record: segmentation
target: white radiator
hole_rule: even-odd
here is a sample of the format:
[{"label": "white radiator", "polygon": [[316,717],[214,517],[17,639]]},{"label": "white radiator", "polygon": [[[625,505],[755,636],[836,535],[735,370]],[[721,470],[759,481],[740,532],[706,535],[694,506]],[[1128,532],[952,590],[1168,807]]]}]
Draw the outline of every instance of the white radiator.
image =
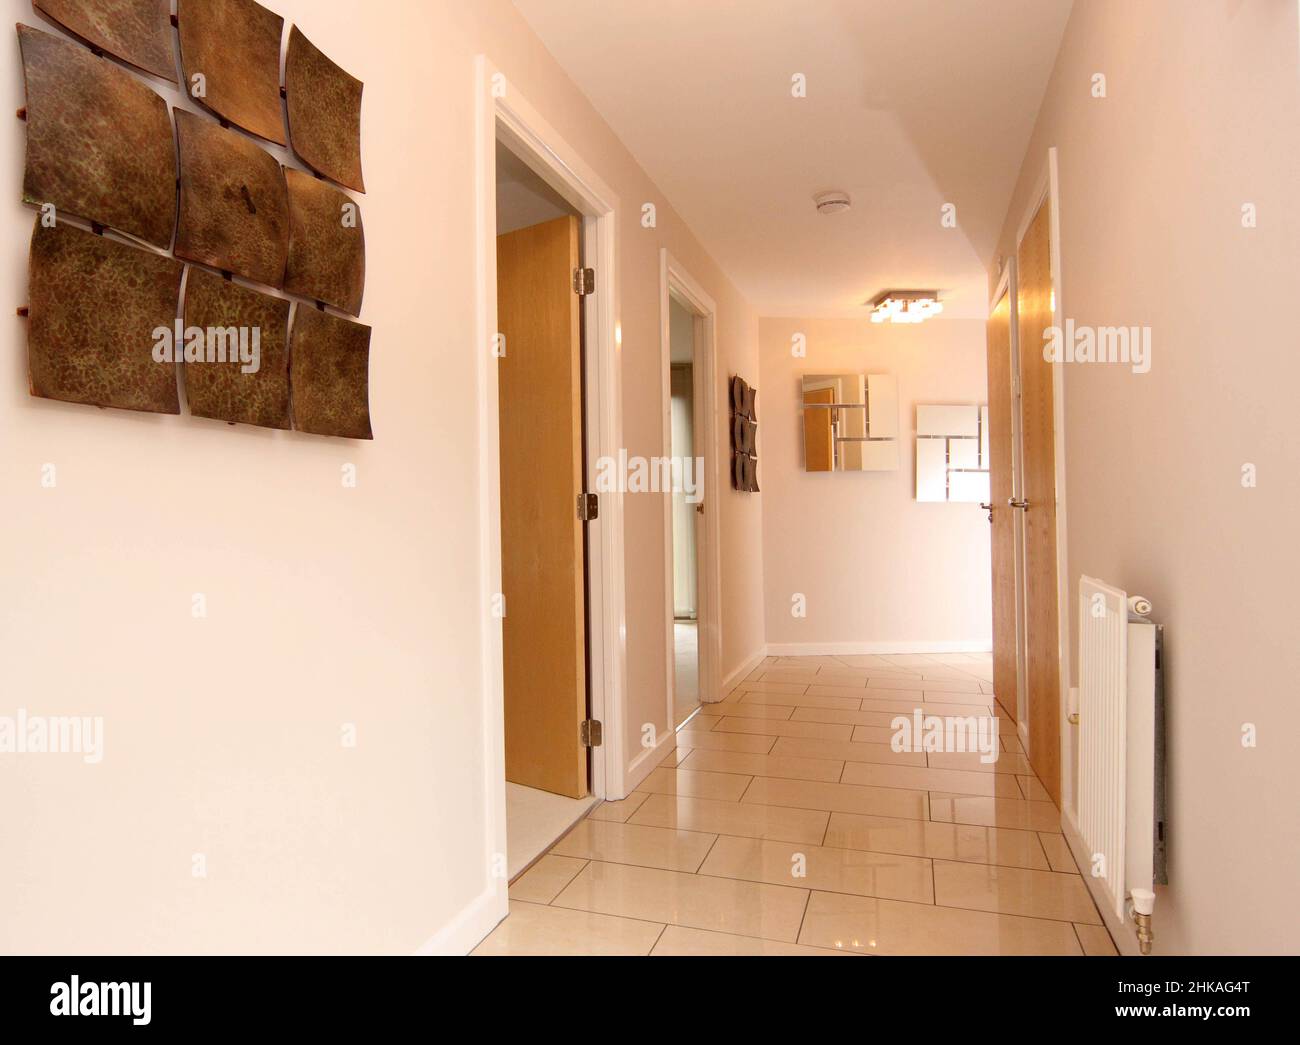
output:
[{"label": "white radiator", "polygon": [[1098,881],[1121,923],[1126,920],[1126,900],[1136,895],[1149,912],[1154,884],[1164,882],[1163,696],[1160,673],[1160,629],[1144,617],[1151,604],[1093,578],[1080,578],[1079,743],[1079,822],[1081,835],[1093,859],[1089,872]]}]

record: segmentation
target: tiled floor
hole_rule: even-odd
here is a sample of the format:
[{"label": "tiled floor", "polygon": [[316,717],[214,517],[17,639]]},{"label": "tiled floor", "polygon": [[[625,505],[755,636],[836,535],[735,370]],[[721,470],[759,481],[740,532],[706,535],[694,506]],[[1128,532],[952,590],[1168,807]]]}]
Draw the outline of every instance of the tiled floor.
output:
[{"label": "tiled floor", "polygon": [[995,715],[988,654],[769,658],[720,703],[706,705],[677,736],[678,745],[625,801],[600,804],[510,888],[510,915],[475,951],[480,954],[904,954],[1114,954],[1114,949],[1059,829],[1059,816],[1025,758],[1012,726],[1003,722],[997,763],[985,765],[977,754],[892,751],[890,720],[918,707],[937,715]]},{"label": "tiled floor", "polygon": [[695,621],[677,620],[674,624],[675,683],[675,725],[681,725],[699,705],[699,687],[698,682],[699,666],[698,627]]}]

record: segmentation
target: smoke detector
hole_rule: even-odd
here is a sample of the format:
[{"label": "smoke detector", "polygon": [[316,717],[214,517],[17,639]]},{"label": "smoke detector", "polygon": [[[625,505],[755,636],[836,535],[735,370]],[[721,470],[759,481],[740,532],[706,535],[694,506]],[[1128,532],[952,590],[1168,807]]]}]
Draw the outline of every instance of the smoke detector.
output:
[{"label": "smoke detector", "polygon": [[834,190],[820,193],[813,197],[818,212],[826,215],[839,213],[850,209],[852,204],[849,194],[841,190]]}]

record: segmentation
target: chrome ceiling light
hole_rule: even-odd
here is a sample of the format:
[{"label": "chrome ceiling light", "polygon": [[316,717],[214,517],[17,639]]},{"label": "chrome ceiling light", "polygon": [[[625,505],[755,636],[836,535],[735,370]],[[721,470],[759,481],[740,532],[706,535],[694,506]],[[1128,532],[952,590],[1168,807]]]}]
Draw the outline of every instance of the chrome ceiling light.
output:
[{"label": "chrome ceiling light", "polygon": [[873,309],[871,319],[872,323],[919,323],[943,312],[943,306],[939,299],[937,290],[887,290],[876,296],[870,303]]}]

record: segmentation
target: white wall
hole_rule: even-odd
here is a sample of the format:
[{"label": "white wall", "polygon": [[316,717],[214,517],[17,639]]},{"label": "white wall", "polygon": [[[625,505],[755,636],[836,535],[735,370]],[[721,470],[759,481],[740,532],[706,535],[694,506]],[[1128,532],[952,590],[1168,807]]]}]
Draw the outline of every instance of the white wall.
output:
[{"label": "white wall", "polygon": [[[919,326],[875,325],[866,320],[765,319],[760,320],[759,475],[763,491],[763,561],[766,636],[770,652],[814,652],[821,648],[901,650],[988,648],[991,642],[988,516],[977,505],[916,503],[915,498],[915,405],[930,403],[978,404],[986,401],[985,333],[982,321],[933,319]],[[809,474],[803,470],[801,374],[890,373],[898,378],[901,446],[898,472]],[[791,599],[797,592],[807,597],[807,618],[793,617]],[[806,335],[806,359],[792,356],[793,334]]]},{"label": "white wall", "polygon": [[[376,442],[363,444],[73,406],[28,398],[23,324],[10,316],[0,397],[0,480],[7,539],[0,545],[2,713],[104,715],[107,755],[98,768],[51,757],[0,758],[7,822],[0,892],[19,898],[0,925],[0,950],[28,952],[413,951],[431,937],[463,945],[503,913],[503,896],[486,863],[480,662],[477,484],[474,304],[475,55],[484,51],[624,201],[619,221],[626,446],[635,455],[661,452],[658,250],[667,245],[718,302],[720,369],[756,369],[757,320],[506,0],[375,0],[274,0],[270,4],[366,85],[363,122],[368,277],[364,321],[373,325],[371,400]],[[665,728],[663,504],[650,496],[629,498],[626,533],[630,732],[649,720]],[[748,567],[760,554],[758,501],[723,491],[725,672],[762,644],[759,583]],[[4,205],[0,276],[11,306],[23,303],[32,213],[14,202]],[[8,119],[1,144],[15,202],[22,170],[23,123]],[[17,49],[10,40],[3,83],[9,112],[25,103]],[[641,200],[658,201],[659,229],[643,231],[637,220]],[[339,468],[350,461],[359,469],[359,488],[342,489]],[[191,593],[207,594],[209,620],[190,618]],[[58,489],[40,488],[41,466],[58,465]],[[359,747],[340,746],[341,724],[357,723]],[[208,879],[191,878],[192,854],[207,854]],[[42,25],[23,3],[16,17]]]},{"label": "white wall", "polygon": [[[1300,773],[1294,751],[1300,728],[1300,646],[1296,641],[1297,519],[1300,515],[1295,418],[1300,365],[1290,313],[1300,264],[1300,217],[1295,200],[1300,147],[1297,5],[1293,2],[1187,3],[1174,0],[1076,2],[1002,235],[1000,251],[1008,256],[1050,146],[1060,149],[1062,310],[1079,325],[1143,325],[1152,327],[1153,366],[1142,376],[1118,366],[1064,366],[1070,606],[1077,617],[1077,577],[1088,574],[1150,597],[1166,633],[1170,886],[1160,891],[1155,910],[1155,953],[1295,953],[1300,944],[1295,892],[1300,873]],[[1258,747],[1242,748],[1242,724],[1257,725]],[[1257,206],[1258,227],[1242,228],[1244,203]],[[1107,98],[1092,97],[1092,76],[1107,75]],[[1242,466],[1258,469],[1258,487],[1242,488]]]}]

